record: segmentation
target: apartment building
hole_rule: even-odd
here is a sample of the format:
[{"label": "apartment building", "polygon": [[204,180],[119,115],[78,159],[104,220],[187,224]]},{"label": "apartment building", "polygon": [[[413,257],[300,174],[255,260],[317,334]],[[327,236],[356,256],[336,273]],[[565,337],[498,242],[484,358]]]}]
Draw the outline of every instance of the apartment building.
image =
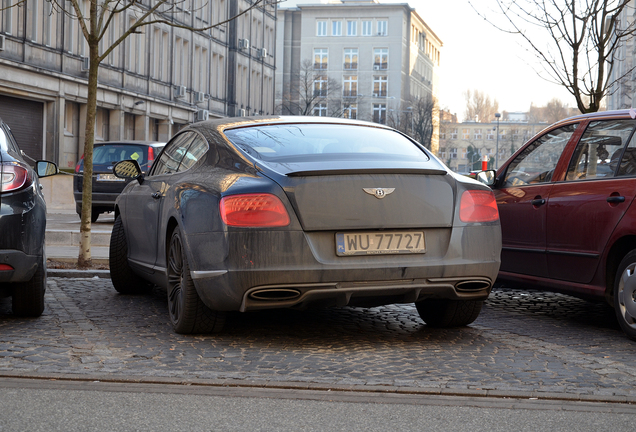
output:
[{"label": "apartment building", "polygon": [[417,99],[432,99],[436,94],[437,74],[441,59],[442,42],[417,12],[407,4],[386,4],[373,0],[336,0],[315,4],[299,4],[294,7],[281,6],[278,11],[276,75],[276,107],[278,113],[341,117],[373,121],[385,124],[392,118],[405,118],[407,123]]},{"label": "apartment building", "polygon": [[[540,131],[547,127],[548,123],[534,123],[511,121],[504,121],[487,123],[469,122],[441,122],[438,157],[451,169],[456,172],[466,173],[474,170],[481,169],[481,162],[484,155],[488,156],[489,168],[494,169],[500,166],[526,142]],[[495,157],[498,153],[498,164],[495,166]],[[497,130],[499,134],[499,139],[497,139]]]},{"label": "apartment building", "polygon": [[[276,4],[252,8],[251,0],[189,0],[165,3],[163,17],[185,28],[158,23],[144,27],[141,33],[132,35],[114,49],[100,65],[95,142],[121,139],[166,140],[187,124],[213,117],[267,114],[274,113]],[[19,143],[31,158],[55,160],[62,168],[72,168],[82,153],[84,142],[88,70],[88,49],[76,17],[59,9],[54,2],[42,0],[3,0],[0,15],[0,115],[11,127]],[[141,0],[133,7],[116,14],[102,41],[101,50],[108,48],[143,10],[154,5],[154,0]],[[85,11],[89,10],[90,0],[83,0],[81,4]],[[217,23],[224,23],[209,29],[194,32]]]}]

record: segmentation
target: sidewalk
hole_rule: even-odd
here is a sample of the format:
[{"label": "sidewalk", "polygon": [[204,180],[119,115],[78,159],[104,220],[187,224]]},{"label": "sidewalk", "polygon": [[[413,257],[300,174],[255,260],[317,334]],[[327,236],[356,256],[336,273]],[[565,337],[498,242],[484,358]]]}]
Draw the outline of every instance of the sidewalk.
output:
[{"label": "sidewalk", "polygon": [[[54,209],[47,212],[46,247],[46,255],[49,260],[65,262],[76,262],[79,254],[80,228],[80,219],[74,210]],[[94,263],[99,264],[108,264],[108,258],[110,237],[114,221],[114,213],[106,213],[100,215],[99,219],[91,225],[91,256]]]}]

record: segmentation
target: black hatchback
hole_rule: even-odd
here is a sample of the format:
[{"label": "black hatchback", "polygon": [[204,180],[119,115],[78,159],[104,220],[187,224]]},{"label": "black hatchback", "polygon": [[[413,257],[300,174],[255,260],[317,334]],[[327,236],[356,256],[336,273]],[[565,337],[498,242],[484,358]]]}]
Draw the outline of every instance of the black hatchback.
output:
[{"label": "black hatchback", "polygon": [[[113,211],[115,200],[129,181],[116,177],[112,172],[113,165],[122,160],[136,160],[144,172],[147,172],[165,144],[162,142],[129,140],[125,141],[94,143],[93,158],[92,205],[91,221],[95,222],[101,213]],[[75,167],[74,194],[77,214],[81,216],[83,181],[82,175],[84,166],[84,155]]]},{"label": "black hatchback", "polygon": [[46,261],[44,245],[46,222],[46,205],[38,178],[57,174],[58,170],[54,163],[45,161],[36,161],[36,173],[26,162],[8,126],[0,118],[0,274],[0,297],[12,297],[12,308],[15,315],[22,316],[40,316],[44,309],[44,295],[46,287]]}]

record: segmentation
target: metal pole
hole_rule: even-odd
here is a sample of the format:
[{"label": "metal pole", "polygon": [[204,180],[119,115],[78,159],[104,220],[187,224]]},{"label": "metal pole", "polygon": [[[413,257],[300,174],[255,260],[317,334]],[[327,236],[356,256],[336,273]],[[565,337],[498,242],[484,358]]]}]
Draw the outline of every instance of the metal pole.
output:
[{"label": "metal pole", "polygon": [[499,139],[499,120],[501,116],[501,114],[499,113],[495,113],[495,115],[497,122],[497,130],[496,145],[496,149],[495,160],[494,169],[497,170],[498,168],[498,159]]}]

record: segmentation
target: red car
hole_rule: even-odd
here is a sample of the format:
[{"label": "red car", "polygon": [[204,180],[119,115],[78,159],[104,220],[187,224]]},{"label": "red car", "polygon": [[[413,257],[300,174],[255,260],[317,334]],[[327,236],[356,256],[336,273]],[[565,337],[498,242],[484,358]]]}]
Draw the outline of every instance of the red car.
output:
[{"label": "red car", "polygon": [[636,111],[628,110],[587,114],[566,119],[547,128],[519,149],[497,172],[485,171],[479,175],[481,180],[491,185],[496,195],[502,230],[502,255],[498,281],[507,286],[531,286],[594,300],[605,300],[614,307],[620,325],[629,338],[636,340],[636,207],[634,200],[636,194]]}]

